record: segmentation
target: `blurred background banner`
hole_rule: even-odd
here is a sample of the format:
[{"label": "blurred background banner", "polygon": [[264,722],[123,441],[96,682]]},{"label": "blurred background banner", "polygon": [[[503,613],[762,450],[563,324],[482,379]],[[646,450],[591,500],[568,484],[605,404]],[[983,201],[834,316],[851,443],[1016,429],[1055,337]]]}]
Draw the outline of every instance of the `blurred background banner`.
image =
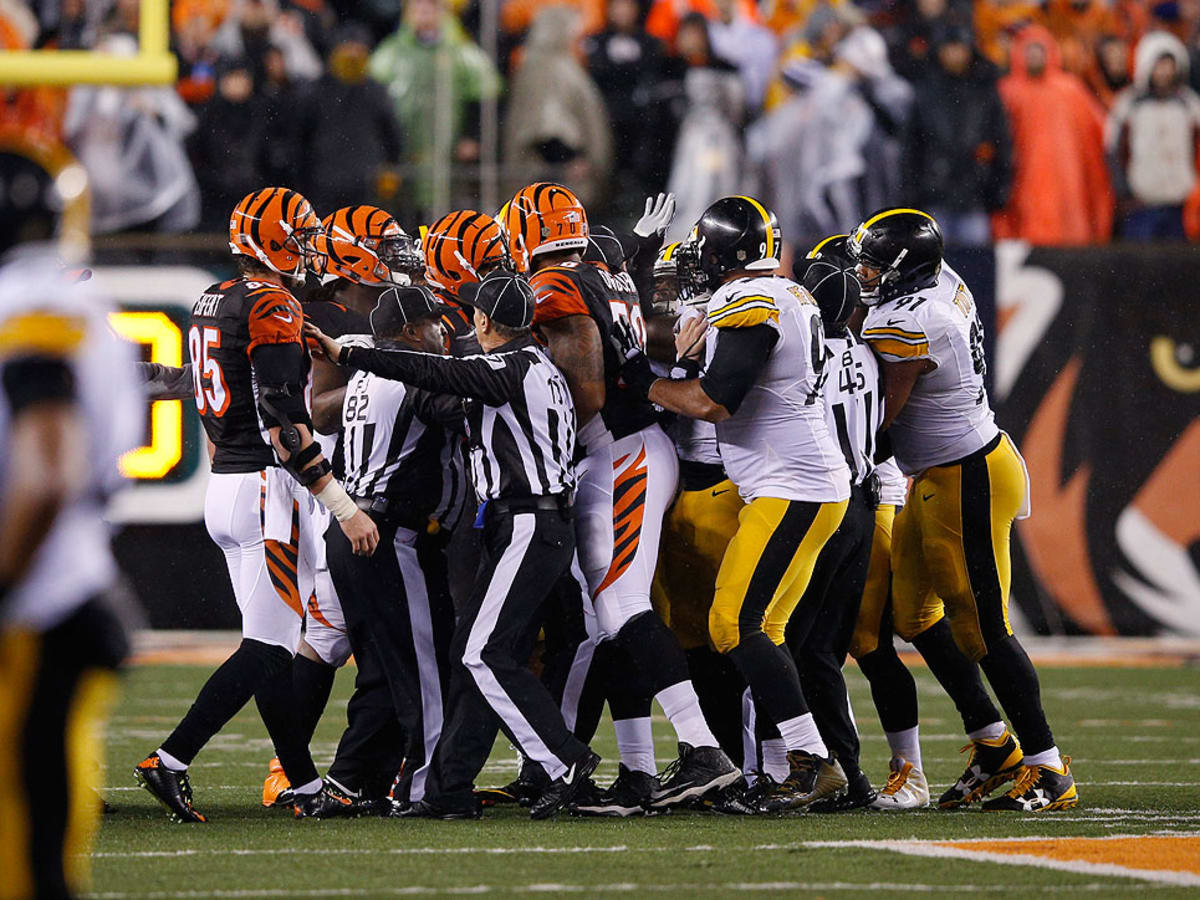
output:
[{"label": "blurred background banner", "polygon": [[1089,250],[1032,250],[1022,245],[1000,245],[997,254],[998,340],[993,394],[1000,424],[1015,438],[1028,464],[1032,491],[1033,517],[1017,523],[1012,594],[1033,628],[1041,633],[1149,635],[1161,633],[1200,636],[1200,301],[1200,255],[1180,247],[1114,247]]}]

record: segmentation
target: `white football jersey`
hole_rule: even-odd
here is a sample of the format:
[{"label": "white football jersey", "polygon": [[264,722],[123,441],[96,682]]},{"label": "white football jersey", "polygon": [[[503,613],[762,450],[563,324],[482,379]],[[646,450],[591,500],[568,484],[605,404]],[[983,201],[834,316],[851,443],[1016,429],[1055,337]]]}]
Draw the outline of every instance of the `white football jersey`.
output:
[{"label": "white football jersey", "polygon": [[889,458],[877,466],[876,471],[879,480],[880,490],[880,505],[893,505],[898,509],[905,505],[908,489],[908,480],[901,472],[894,458]]},{"label": "white football jersey", "polygon": [[[675,445],[678,457],[686,461],[714,465],[722,464],[716,433],[716,426],[709,422],[684,416],[676,416],[665,429]],[[696,306],[684,306],[675,325],[676,334],[688,320],[704,316],[704,311]]]},{"label": "white football jersey", "polygon": [[765,364],[736,413],[716,426],[719,449],[727,473],[747,503],[759,496],[813,502],[839,502],[850,497],[850,472],[828,425],[821,390],[826,357],[822,323],[816,302],[800,285],[775,275],[734,280],[717,289],[708,303],[707,359],[710,365],[725,331],[767,323],[779,336]]},{"label": "white football jersey", "polygon": [[[12,590],[5,624],[45,631],[63,621],[90,597],[111,587],[117,572],[110,548],[110,529],[103,517],[107,497],[119,484],[118,460],[124,452],[138,445],[145,424],[146,398],[135,377],[132,346],[114,335],[106,320],[108,309],[90,283],[78,284],[50,257],[35,256],[16,260],[0,270],[0,370],[25,356],[50,356],[66,360],[74,376],[76,399],[85,424],[86,459],[90,467],[81,490],[61,509],[24,578]],[[0,447],[9,445],[12,414],[8,392],[0,390]],[[8,453],[0,454],[0,504],[6,479]]]},{"label": "white football jersey", "polygon": [[881,358],[888,361],[932,360],[937,368],[918,377],[908,400],[889,429],[896,460],[904,474],[914,474],[932,466],[955,461],[982,448],[999,434],[984,386],[985,371],[984,334],[972,294],[963,280],[944,263],[937,284],[918,293],[879,304],[869,310],[861,334]]}]

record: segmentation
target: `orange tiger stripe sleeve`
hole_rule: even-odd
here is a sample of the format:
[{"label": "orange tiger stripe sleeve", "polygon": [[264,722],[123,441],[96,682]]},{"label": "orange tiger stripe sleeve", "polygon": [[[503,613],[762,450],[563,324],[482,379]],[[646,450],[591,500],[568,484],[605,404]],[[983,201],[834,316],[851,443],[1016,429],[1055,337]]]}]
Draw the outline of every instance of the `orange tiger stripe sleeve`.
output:
[{"label": "orange tiger stripe sleeve", "polygon": [[552,267],[536,272],[529,281],[534,290],[536,302],[533,321],[534,325],[574,315],[590,315],[590,310],[574,278],[567,271]]}]

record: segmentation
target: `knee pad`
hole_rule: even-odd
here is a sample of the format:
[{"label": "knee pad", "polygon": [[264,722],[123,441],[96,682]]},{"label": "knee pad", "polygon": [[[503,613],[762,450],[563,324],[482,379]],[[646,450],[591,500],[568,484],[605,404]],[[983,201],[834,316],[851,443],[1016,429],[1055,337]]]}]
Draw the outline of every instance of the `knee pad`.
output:
[{"label": "knee pad", "polygon": [[719,598],[713,603],[709,613],[709,634],[715,648],[722,654],[727,654],[738,646],[740,635],[738,616],[738,610],[731,608],[728,603],[722,603]]}]

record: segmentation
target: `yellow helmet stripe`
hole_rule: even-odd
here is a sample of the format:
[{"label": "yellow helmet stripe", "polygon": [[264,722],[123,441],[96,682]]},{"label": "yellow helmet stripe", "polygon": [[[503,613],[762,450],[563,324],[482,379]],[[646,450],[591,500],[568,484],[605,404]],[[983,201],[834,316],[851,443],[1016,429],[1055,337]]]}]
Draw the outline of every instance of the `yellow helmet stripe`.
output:
[{"label": "yellow helmet stripe", "polygon": [[664,247],[660,255],[660,260],[664,262],[668,262],[672,261],[673,257],[681,242],[673,242]]},{"label": "yellow helmet stripe", "polygon": [[774,236],[770,221],[770,215],[762,204],[754,198],[743,195],[738,195],[739,199],[743,199],[752,205],[759,213],[762,217],[766,230],[766,247],[765,258],[773,258],[774,254]]},{"label": "yellow helmet stripe", "polygon": [[807,255],[807,258],[811,259],[815,258],[826,245],[835,240],[849,236],[846,234],[835,234],[827,237],[814,246]]},{"label": "yellow helmet stripe", "polygon": [[867,229],[881,220],[894,215],[903,214],[913,214],[924,217],[934,222],[933,217],[927,213],[921,210],[913,208],[896,208],[883,211],[877,214],[860,225],[855,236],[855,240],[861,241],[864,236]]}]

